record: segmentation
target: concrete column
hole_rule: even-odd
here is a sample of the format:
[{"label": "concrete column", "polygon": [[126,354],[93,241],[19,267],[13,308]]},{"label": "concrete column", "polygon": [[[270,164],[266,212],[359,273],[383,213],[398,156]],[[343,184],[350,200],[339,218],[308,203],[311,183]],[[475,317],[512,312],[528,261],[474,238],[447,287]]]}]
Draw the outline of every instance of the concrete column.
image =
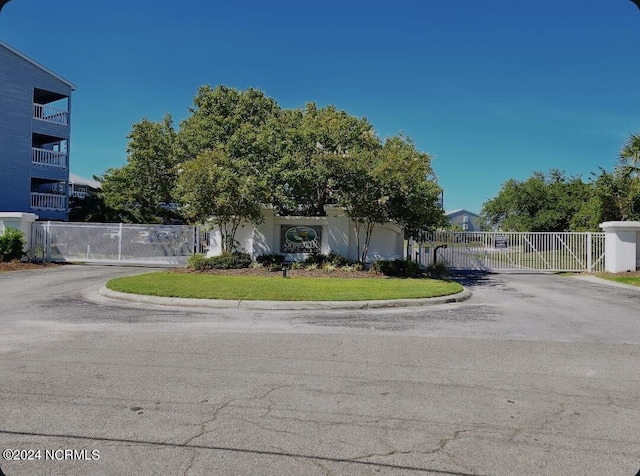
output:
[{"label": "concrete column", "polygon": [[605,271],[614,273],[630,271],[635,271],[638,266],[638,247],[638,241],[640,234],[640,222],[624,221],[618,221],[614,222],[605,222],[599,225],[605,233]]},{"label": "concrete column", "polygon": [[271,254],[276,252],[274,245],[274,238],[275,228],[274,221],[275,211],[271,205],[267,206],[265,205],[262,210],[264,221],[253,229],[251,254],[253,259],[260,255]]},{"label": "concrete column", "polygon": [[327,244],[328,252],[332,251],[350,259],[357,259],[357,256],[350,256],[350,251],[349,246],[350,242],[349,238],[351,226],[350,225],[350,220],[344,208],[325,205],[324,209],[327,216]]},{"label": "concrete column", "polygon": [[26,243],[23,249],[26,253],[31,250],[32,232],[32,225],[39,216],[31,213],[13,212],[0,212],[0,235],[4,234],[6,228],[14,228],[23,232]]},{"label": "concrete column", "polygon": [[207,257],[220,256],[222,253],[222,234],[219,225],[214,225],[211,229],[209,233],[210,242],[209,243],[209,249],[206,255]]}]

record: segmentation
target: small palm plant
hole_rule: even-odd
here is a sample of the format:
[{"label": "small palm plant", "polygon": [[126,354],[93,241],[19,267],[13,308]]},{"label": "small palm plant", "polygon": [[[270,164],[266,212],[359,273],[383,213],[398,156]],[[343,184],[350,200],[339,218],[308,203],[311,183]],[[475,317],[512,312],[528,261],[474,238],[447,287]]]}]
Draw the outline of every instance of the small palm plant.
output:
[{"label": "small palm plant", "polygon": [[636,134],[631,134],[630,136],[624,144],[619,154],[619,166],[624,176],[640,176],[640,133]]}]

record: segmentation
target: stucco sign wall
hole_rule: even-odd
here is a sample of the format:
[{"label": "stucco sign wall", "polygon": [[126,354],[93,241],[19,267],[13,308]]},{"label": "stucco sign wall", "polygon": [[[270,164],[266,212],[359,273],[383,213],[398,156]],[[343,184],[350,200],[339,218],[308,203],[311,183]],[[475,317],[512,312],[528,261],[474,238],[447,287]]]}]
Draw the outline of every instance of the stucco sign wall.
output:
[{"label": "stucco sign wall", "polygon": [[322,226],[303,226],[281,225],[280,236],[280,253],[302,253],[321,252],[322,248]]}]

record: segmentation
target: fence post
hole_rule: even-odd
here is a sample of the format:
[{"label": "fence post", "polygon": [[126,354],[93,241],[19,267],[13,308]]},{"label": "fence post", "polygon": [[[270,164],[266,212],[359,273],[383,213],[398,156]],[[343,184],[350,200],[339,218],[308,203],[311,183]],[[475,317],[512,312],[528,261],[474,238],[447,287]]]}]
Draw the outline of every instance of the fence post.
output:
[{"label": "fence post", "polygon": [[197,254],[199,252],[200,232],[199,228],[196,224],[193,228],[194,232],[193,247],[193,254]]},{"label": "fence post", "polygon": [[592,247],[592,236],[591,232],[587,232],[587,269],[588,273],[592,273],[593,268],[592,261],[593,252]]},{"label": "fence post", "polygon": [[123,225],[121,222],[119,225],[118,239],[119,237],[118,252],[118,261],[121,261],[122,259],[122,233]]},{"label": "fence post", "polygon": [[50,252],[51,254],[51,247],[50,226],[51,221],[47,221],[45,239],[45,252],[46,256],[45,261],[50,261],[51,257]]}]

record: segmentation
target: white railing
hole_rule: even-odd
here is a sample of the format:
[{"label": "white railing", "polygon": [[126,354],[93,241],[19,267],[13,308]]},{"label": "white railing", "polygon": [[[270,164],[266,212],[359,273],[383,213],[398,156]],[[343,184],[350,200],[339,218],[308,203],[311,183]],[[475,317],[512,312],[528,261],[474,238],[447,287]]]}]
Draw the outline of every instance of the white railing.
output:
[{"label": "white railing", "polygon": [[68,156],[66,153],[60,152],[44,149],[36,148],[32,148],[32,163],[35,164],[50,166],[66,168],[68,167]]},{"label": "white railing", "polygon": [[57,108],[51,106],[34,103],[33,105],[34,109],[33,114],[34,114],[34,118],[45,121],[61,125],[68,125],[68,120],[69,112],[65,110]]},{"label": "white railing", "polygon": [[85,191],[70,191],[69,196],[71,197],[83,199],[89,196],[89,193]]},{"label": "white railing", "polygon": [[420,243],[414,242],[410,243],[410,256],[424,266],[431,264],[434,259],[445,262],[451,269],[496,271],[505,270],[532,270],[590,272],[604,271],[604,233],[569,232],[435,232],[428,234],[426,241]]},{"label": "white railing", "polygon": [[67,203],[65,195],[42,193],[31,193],[31,209],[41,209],[50,210],[67,211]]}]

